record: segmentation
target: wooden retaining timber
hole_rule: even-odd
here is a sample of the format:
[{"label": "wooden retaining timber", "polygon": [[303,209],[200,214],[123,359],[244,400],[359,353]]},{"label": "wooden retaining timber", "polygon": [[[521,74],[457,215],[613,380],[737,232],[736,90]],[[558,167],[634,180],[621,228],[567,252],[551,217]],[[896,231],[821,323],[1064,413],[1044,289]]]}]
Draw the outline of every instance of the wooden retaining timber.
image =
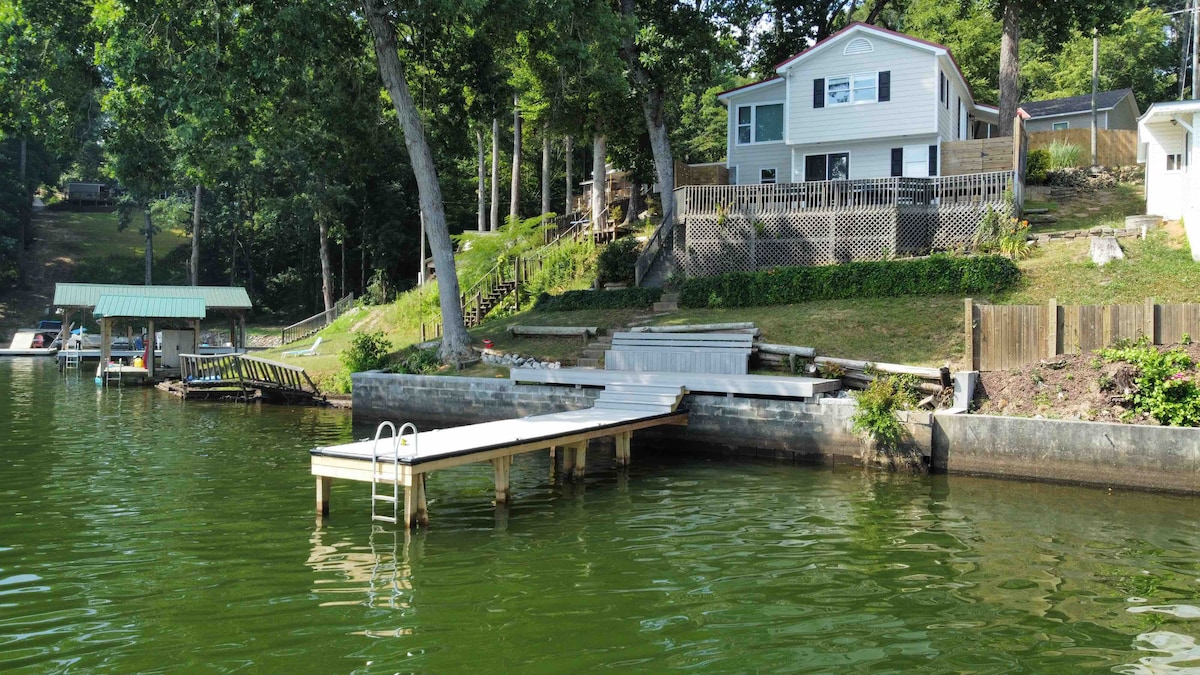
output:
[{"label": "wooden retaining timber", "polygon": [[195,399],[230,398],[249,400],[256,397],[262,400],[292,403],[317,403],[323,401],[322,394],[303,368],[242,354],[211,355],[181,355],[181,380],[168,384],[164,389],[184,398]]},{"label": "wooden retaining timber", "polygon": [[527,326],[515,325],[507,327],[508,333],[513,336],[542,337],[578,337],[585,338],[596,335],[599,331],[599,327],[551,326]]},{"label": "wooden retaining timber", "polygon": [[753,322],[732,322],[726,323],[679,325],[638,326],[630,328],[629,332],[636,333],[707,333],[712,332],[749,334],[757,337],[762,333]]}]

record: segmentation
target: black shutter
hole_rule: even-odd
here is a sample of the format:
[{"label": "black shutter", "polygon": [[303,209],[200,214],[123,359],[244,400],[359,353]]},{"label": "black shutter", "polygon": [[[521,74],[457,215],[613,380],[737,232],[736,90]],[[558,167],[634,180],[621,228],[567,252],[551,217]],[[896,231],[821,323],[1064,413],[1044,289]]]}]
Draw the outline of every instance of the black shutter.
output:
[{"label": "black shutter", "polygon": [[809,155],[805,157],[805,181],[822,181],[827,180],[826,155]]},{"label": "black shutter", "polygon": [[878,73],[878,101],[881,102],[890,101],[890,71],[882,71]]},{"label": "black shutter", "polygon": [[939,80],[938,84],[939,90],[939,102],[943,102],[945,99],[945,78],[944,74],[939,71]]},{"label": "black shutter", "polygon": [[928,149],[928,156],[929,176],[938,176],[938,145],[930,145]]},{"label": "black shutter", "polygon": [[955,122],[956,126],[954,134],[960,140],[964,139],[961,133],[962,128],[961,117],[962,111],[961,98],[958,98],[957,102]]},{"label": "black shutter", "polygon": [[825,100],[825,82],[824,78],[818,78],[813,80],[813,108],[823,108]]},{"label": "black shutter", "polygon": [[903,175],[903,148],[893,148],[891,151],[891,176],[896,177]]}]

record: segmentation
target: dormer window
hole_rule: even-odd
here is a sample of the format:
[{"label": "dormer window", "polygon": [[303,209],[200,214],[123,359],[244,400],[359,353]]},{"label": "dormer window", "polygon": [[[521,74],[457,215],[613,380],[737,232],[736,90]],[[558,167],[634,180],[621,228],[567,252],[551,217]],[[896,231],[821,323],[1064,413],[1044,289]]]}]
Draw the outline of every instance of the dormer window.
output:
[{"label": "dormer window", "polygon": [[760,104],[737,106],[737,145],[745,145],[758,143],[777,142],[783,140],[783,103],[766,103]]},{"label": "dormer window", "polygon": [[862,103],[872,103],[878,101],[878,73],[872,72],[843,76],[829,77],[826,81],[826,105],[831,106]]}]

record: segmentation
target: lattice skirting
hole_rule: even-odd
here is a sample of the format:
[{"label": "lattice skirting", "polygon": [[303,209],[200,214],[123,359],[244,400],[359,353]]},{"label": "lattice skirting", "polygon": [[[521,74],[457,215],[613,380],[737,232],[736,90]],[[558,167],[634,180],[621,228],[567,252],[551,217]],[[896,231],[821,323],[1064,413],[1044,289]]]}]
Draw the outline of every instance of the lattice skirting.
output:
[{"label": "lattice skirting", "polygon": [[[677,268],[690,276],[708,276],[734,271],[753,271],[781,266],[813,265],[880,260],[896,256],[923,255],[933,251],[968,247],[972,241],[986,205],[955,204],[942,207],[936,205],[906,206],[855,211],[818,211],[788,214],[765,214],[757,217],[733,213],[720,220],[713,216],[690,216],[674,228],[663,252],[671,256]],[[1002,203],[992,207],[1003,211]]]}]

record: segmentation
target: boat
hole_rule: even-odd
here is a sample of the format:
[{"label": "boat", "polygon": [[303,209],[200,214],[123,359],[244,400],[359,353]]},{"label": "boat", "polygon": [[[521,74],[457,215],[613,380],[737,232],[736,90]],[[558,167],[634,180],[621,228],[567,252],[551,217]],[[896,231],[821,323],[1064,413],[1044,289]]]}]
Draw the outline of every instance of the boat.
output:
[{"label": "boat", "polygon": [[0,348],[0,357],[23,357],[50,356],[58,351],[57,347],[51,346],[61,329],[45,329],[39,328],[18,329],[14,335],[8,348]]}]

